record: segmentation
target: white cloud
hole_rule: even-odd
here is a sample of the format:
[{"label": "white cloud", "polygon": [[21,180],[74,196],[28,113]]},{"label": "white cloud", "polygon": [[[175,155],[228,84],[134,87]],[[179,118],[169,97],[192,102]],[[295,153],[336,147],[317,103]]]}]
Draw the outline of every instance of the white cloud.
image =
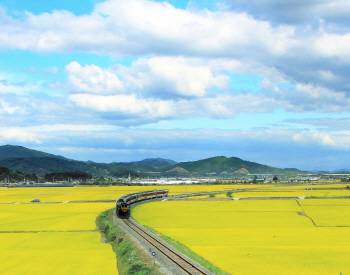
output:
[{"label": "white cloud", "polygon": [[334,23],[344,23],[349,22],[348,15],[350,11],[350,5],[348,1],[344,0],[306,0],[302,1],[288,0],[281,1],[271,0],[267,0],[263,1],[259,0],[252,0],[248,2],[243,0],[224,0],[228,7],[234,10],[244,10],[253,15],[254,17],[267,19],[277,23],[288,23],[301,24],[306,22],[315,21],[322,19]]},{"label": "white cloud", "polygon": [[198,54],[211,55],[238,56],[245,51],[255,55],[257,45],[262,52],[277,54],[286,53],[293,40],[294,27],[285,26],[273,28],[269,23],[255,20],[244,14],[229,12],[192,11],[177,9],[165,2],[161,3],[143,0],[111,0],[96,4],[94,12],[90,15],[76,16],[68,11],[57,11],[36,15],[27,12],[24,21],[10,18],[2,23],[0,34],[0,48],[13,48],[25,50],[52,52],[63,52],[82,51],[115,54],[134,54],[156,53],[165,54],[169,53]]},{"label": "white cloud", "polygon": [[[37,15],[27,12],[22,19],[15,19],[2,11],[3,19],[0,23],[0,49],[19,49],[37,52],[83,52],[114,55],[120,57],[125,54],[131,56],[158,56],[139,65],[148,65],[147,72],[143,72],[140,68],[134,71],[134,82],[141,87],[153,84],[152,77],[158,77],[163,80],[163,84],[169,84],[177,94],[184,96],[204,97],[208,87],[222,87],[228,81],[221,75],[212,75],[198,64],[194,67],[178,58],[176,61],[164,56],[182,56],[213,59],[221,58],[235,60],[251,70],[246,73],[255,73],[254,66],[265,67],[272,71],[278,69],[281,75],[296,83],[318,85],[339,91],[350,91],[348,71],[350,64],[350,55],[348,50],[350,46],[349,27],[336,32],[325,23],[318,26],[284,24],[278,25],[261,18],[255,19],[242,10],[236,12],[219,10],[214,12],[205,9],[189,10],[178,9],[166,2],[156,2],[144,0],[109,0],[95,5],[94,11],[90,14],[78,16],[66,11],[57,11]],[[90,65],[80,68],[76,68],[78,64],[71,63],[66,69],[72,70],[70,82],[80,92],[111,94],[113,90],[123,89],[117,75],[108,70],[99,71],[100,68]],[[272,13],[277,10],[287,11],[290,7],[294,17],[300,15],[295,11],[306,11],[306,7],[311,7],[313,15],[344,14],[350,9],[350,5],[344,1],[330,1],[303,2],[287,1],[280,3],[273,1],[252,1],[252,8],[258,11]],[[250,11],[246,1],[232,1]],[[336,76],[332,81],[324,79],[324,74],[317,71]],[[100,79],[106,80],[105,86],[96,86]],[[190,78],[186,72],[190,72],[197,77]],[[232,62],[226,66],[236,66]],[[183,81],[177,82],[177,77]]]},{"label": "white cloud", "polygon": [[41,138],[41,137],[43,137],[36,133],[27,131],[20,128],[0,128],[0,140],[4,143],[25,142],[31,142],[35,143],[40,144],[42,143]]},{"label": "white cloud", "polygon": [[222,95],[212,98],[201,98],[189,100],[184,99],[179,101],[167,100],[160,100],[140,98],[135,95],[114,95],[106,96],[86,94],[74,94],[69,97],[71,101],[79,107],[86,108],[92,112],[96,112],[103,117],[117,121],[126,120],[120,125],[125,125],[125,123],[130,123],[130,125],[137,125],[160,121],[165,119],[168,120],[195,117],[208,117],[216,119],[227,119],[235,116],[242,112],[249,113],[258,113],[271,112],[280,104],[273,99],[264,97],[263,95],[244,94],[232,95]]},{"label": "white cloud", "polygon": [[147,91],[152,94],[161,97],[171,97],[175,96],[182,97],[203,97],[207,95],[209,90],[216,87],[221,88],[225,88],[229,80],[228,76],[221,73],[214,75],[214,73],[211,69],[203,60],[190,58],[176,57],[154,57],[149,59],[141,58],[133,62],[131,68],[120,66],[117,70],[122,76],[127,85],[133,89],[139,90],[143,92]]},{"label": "white cloud", "polygon": [[293,136],[293,140],[306,144],[313,144],[314,147],[316,143],[320,145],[328,147],[333,147],[339,149],[349,149],[350,147],[350,136],[348,135],[332,135],[327,133],[321,132],[302,132]]},{"label": "white cloud", "polygon": [[19,110],[23,110],[18,106],[12,106],[9,104],[5,102],[0,100],[0,106],[1,106],[0,110],[0,114],[5,113],[7,113],[11,115],[15,113],[13,112],[15,112]]},{"label": "white cloud", "polygon": [[125,116],[129,116],[133,117],[136,116],[146,120],[149,119],[165,119],[174,116],[173,105],[172,101],[150,100],[139,98],[135,95],[115,95],[107,96],[84,94],[74,94],[69,97],[77,106],[85,108],[89,108],[101,112],[113,112]]},{"label": "white cloud", "polygon": [[[130,93],[130,91],[136,91],[143,94],[147,93],[153,96],[162,98],[177,97],[205,97],[211,89],[218,88],[225,88],[229,80],[229,76],[224,74],[213,71],[204,60],[198,59],[178,57],[154,57],[152,58],[140,58],[133,62],[131,67],[127,67],[120,65],[114,66],[114,68],[104,69],[95,65],[86,65],[83,67],[76,61],[72,62],[66,66],[66,71],[68,75],[67,83],[73,93],[77,93],[81,92],[99,94],[111,94]],[[117,76],[121,76],[122,80]]]},{"label": "white cloud", "polygon": [[113,94],[120,93],[123,89],[123,84],[116,75],[95,65],[86,65],[83,68],[78,62],[74,61],[67,65],[65,69],[69,75],[68,78],[68,82],[72,90],[76,92],[83,92],[99,94]]},{"label": "white cloud", "polygon": [[297,84],[295,88],[289,91],[279,91],[280,95],[275,94],[278,99],[286,101],[286,109],[290,111],[299,112],[311,111],[334,112],[338,112],[347,111],[350,105],[350,99],[345,92],[337,92],[321,87],[317,87],[310,85]]}]

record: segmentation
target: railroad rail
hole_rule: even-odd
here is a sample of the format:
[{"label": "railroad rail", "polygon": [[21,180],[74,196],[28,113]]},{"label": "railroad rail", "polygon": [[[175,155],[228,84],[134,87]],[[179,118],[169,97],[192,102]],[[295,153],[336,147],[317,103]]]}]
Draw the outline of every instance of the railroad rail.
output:
[{"label": "railroad rail", "polygon": [[199,275],[202,274],[206,275],[210,273],[208,273],[193,264],[180,255],[170,247],[163,243],[162,243],[148,233],[133,222],[127,219],[123,219],[122,221],[132,230],[151,245],[153,246],[161,253],[170,260],[187,274]]}]

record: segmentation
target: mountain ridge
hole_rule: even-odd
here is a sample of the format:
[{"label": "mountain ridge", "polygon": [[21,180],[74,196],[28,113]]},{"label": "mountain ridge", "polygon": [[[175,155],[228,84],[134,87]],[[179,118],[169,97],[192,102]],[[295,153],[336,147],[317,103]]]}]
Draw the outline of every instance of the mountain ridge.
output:
[{"label": "mountain ridge", "polygon": [[15,145],[11,145],[7,144],[7,145],[0,146],[0,160],[4,159],[13,158],[21,158],[42,157],[48,157],[62,159],[66,159],[65,157],[44,152],[32,149],[27,148],[22,146]]},{"label": "mountain ridge", "polygon": [[226,176],[230,175],[235,176],[241,174],[289,174],[298,172],[291,169],[285,170],[245,160],[235,157],[218,156],[195,161],[183,162],[178,163],[172,160],[159,158],[148,158],[140,161],[132,162],[123,162],[101,163],[90,161],[78,161],[39,151],[26,148],[22,146],[5,145],[0,147],[0,166],[19,171],[35,173],[39,175],[44,175],[48,173],[58,172],[77,171],[77,170],[98,176],[118,174],[118,171],[127,169],[132,170],[141,175],[145,175],[150,176],[146,173],[156,173],[157,176],[212,176]]}]

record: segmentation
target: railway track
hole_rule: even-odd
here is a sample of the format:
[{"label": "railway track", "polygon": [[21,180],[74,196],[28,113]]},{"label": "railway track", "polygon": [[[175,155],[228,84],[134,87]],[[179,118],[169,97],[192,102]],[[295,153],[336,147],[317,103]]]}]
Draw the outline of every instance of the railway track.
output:
[{"label": "railway track", "polygon": [[180,255],[170,247],[163,243],[162,243],[148,233],[130,220],[124,218],[123,222],[131,229],[151,245],[153,246],[161,253],[187,274],[199,275],[200,274],[206,274],[204,275],[211,274],[206,272],[199,267],[196,266],[190,262]]}]

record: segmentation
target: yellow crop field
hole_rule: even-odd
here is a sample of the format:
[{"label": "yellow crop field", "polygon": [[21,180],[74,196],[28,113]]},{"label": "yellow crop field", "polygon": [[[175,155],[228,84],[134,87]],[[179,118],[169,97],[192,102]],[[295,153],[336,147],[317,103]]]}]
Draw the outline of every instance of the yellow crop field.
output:
[{"label": "yellow crop field", "polygon": [[[186,193],[186,185],[173,185],[153,186],[149,186],[120,186],[98,187],[94,186],[88,187],[52,187],[48,188],[46,187],[24,188],[0,188],[0,203],[18,203],[29,202],[34,199],[39,199],[43,202],[81,201],[98,200],[115,200],[123,195],[131,193],[159,189],[168,189],[170,195]],[[200,192],[222,191],[235,189],[254,188],[260,187],[261,186],[249,185],[187,185],[187,193]],[[263,185],[267,187],[271,185]]]},{"label": "yellow crop field", "polygon": [[95,231],[96,227],[95,220],[101,211],[114,207],[114,203],[32,203],[10,204],[8,202],[27,202],[35,198],[39,198],[43,201],[70,200],[80,200],[84,198],[104,197],[109,192],[105,190],[97,192],[90,188],[38,188],[0,188],[0,274],[77,274],[118,274],[115,254],[110,246],[100,242],[101,236],[99,232]]},{"label": "yellow crop field", "polygon": [[[162,234],[170,237],[188,247],[193,251],[229,274],[322,274],[350,274],[350,266],[348,262],[350,255],[350,227],[339,227],[342,218],[332,216],[331,212],[335,215],[336,209],[326,212],[321,208],[326,206],[320,206],[319,210],[311,210],[311,206],[317,209],[319,203],[326,205],[328,201],[334,207],[341,207],[340,211],[348,211],[348,200],[321,199],[323,200],[294,200],[214,201],[176,201],[154,202],[142,205],[134,209],[133,216],[141,224],[152,227]],[[333,227],[315,227],[310,218],[317,220],[327,221]],[[342,216],[349,222],[350,216]],[[304,201],[308,205],[303,205]]]},{"label": "yellow crop field", "polygon": [[302,206],[350,206],[350,199],[307,199],[303,200],[299,200],[299,204]]},{"label": "yellow crop field", "polygon": [[100,242],[100,234],[97,232],[84,232],[82,233],[60,232],[51,233],[44,232],[40,233],[0,233],[0,249],[1,253],[0,264],[0,274],[12,275],[13,274],[117,274],[115,255],[111,247]]},{"label": "yellow crop field", "polygon": [[[345,259],[349,257],[349,241],[350,200],[337,199],[327,200],[299,200],[300,206],[295,200],[281,201],[264,200],[260,201],[167,201],[146,204],[136,208],[133,214],[139,221],[188,246],[195,252],[229,273],[234,270],[239,274],[251,274],[247,267],[259,269],[258,274],[281,274],[274,271],[279,270],[283,274],[323,274],[349,272]],[[305,186],[243,185],[236,185],[127,186],[99,187],[31,188],[0,188],[0,274],[7,274],[42,274],[117,274],[115,255],[109,246],[99,242],[100,234],[95,231],[95,219],[101,211],[114,207],[114,202],[58,203],[28,203],[35,198],[44,202],[90,201],[99,200],[114,200],[123,195],[130,193],[158,189],[168,189],[170,195],[177,194],[196,192],[228,191],[238,189],[252,189],[244,192],[233,193],[233,197],[269,197],[306,196]],[[326,190],[314,190],[312,195],[346,196],[350,193],[348,189]],[[344,184],[331,184],[329,188],[345,188]],[[315,227],[310,218],[319,226]],[[216,197],[226,197],[225,193]],[[316,259],[323,259],[321,264]],[[302,214],[304,210],[309,217]]]},{"label": "yellow crop field", "polygon": [[[350,189],[325,189],[327,190],[319,189],[314,188],[311,192],[310,186],[308,191],[305,186],[290,186],[285,187],[261,188],[247,191],[243,192],[233,193],[232,197],[242,198],[251,197],[295,197],[318,196],[350,196]],[[217,197],[223,197],[227,195],[222,194],[221,195],[217,195]],[[325,186],[321,188],[326,188]]]},{"label": "yellow crop field", "polygon": [[0,231],[62,231],[85,230],[94,230],[96,227],[95,220],[101,211],[114,207],[114,203],[56,203],[54,204],[0,204]]}]

